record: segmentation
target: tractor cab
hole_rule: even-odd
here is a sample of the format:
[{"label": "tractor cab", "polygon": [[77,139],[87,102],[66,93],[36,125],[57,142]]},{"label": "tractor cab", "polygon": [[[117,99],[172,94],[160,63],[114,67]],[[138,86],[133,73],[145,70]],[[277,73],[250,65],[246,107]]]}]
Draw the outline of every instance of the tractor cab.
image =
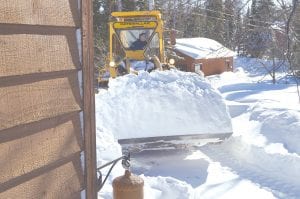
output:
[{"label": "tractor cab", "polygon": [[112,34],[112,45],[116,47],[113,48],[111,53],[116,56],[119,52],[116,48],[120,47],[125,51],[120,54],[130,59],[141,60],[145,60],[148,56],[152,56],[156,55],[156,56],[160,57],[160,50],[159,33],[154,31],[157,26],[157,22],[115,22],[113,25],[116,34]]},{"label": "tractor cab", "polygon": [[[159,11],[136,11],[134,12],[115,12],[111,13],[111,19],[109,23],[109,53],[108,55],[105,69],[107,74],[112,78],[129,73],[136,73],[141,70],[150,71],[157,69],[161,70],[168,67],[164,67],[171,64],[166,63],[163,35],[163,22]],[[103,75],[99,74],[99,81],[103,80]]]}]

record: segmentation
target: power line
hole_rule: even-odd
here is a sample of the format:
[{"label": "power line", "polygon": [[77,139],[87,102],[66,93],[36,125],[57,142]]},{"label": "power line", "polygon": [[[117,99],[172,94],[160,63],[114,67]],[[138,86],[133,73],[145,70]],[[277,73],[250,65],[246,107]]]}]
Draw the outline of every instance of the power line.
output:
[{"label": "power line", "polygon": [[[216,19],[219,20],[226,21],[229,19],[224,18],[209,16],[204,14],[196,13],[192,13],[190,14],[196,15],[203,16]],[[270,27],[268,27],[261,25],[256,25],[248,23],[243,25],[247,25],[253,27],[257,27],[261,28],[270,29]],[[237,20],[235,19],[232,20],[237,22]],[[272,25],[274,25],[273,23]]]},{"label": "power line", "polygon": [[[223,15],[232,17],[236,17],[236,15],[227,13],[226,12],[218,11],[212,9],[204,8],[199,8],[199,9],[212,12],[217,13],[223,14]],[[274,22],[266,21],[265,21],[254,19],[250,16],[249,17],[247,16],[243,16],[243,18],[246,18],[254,22],[258,22],[271,25],[274,25]],[[282,10],[282,12],[279,16],[275,18],[275,19],[279,20],[277,19],[283,16],[281,15],[283,15],[285,10]],[[300,21],[300,20],[296,19],[293,20],[296,21]],[[193,13],[195,13],[194,11]]]},{"label": "power line", "polygon": [[[198,9],[206,11],[208,11],[221,14],[227,16],[232,17],[236,17],[236,15],[227,13],[225,12],[215,10],[211,9],[198,7]],[[270,25],[275,25],[274,22],[269,21],[265,21],[254,19],[253,20],[252,16],[248,16],[250,17],[243,15],[244,20],[245,18],[252,21],[252,22],[256,22],[265,24]],[[281,18],[284,13],[285,15],[285,11],[288,11],[286,10],[281,10],[281,12],[275,19],[275,21],[280,19]],[[251,0],[249,0],[237,11],[237,13],[241,12],[239,11],[244,8],[250,1]],[[192,14],[190,13],[194,14],[192,13],[201,14],[199,13],[193,12],[189,12],[186,14]],[[296,19],[293,19],[293,21],[300,21],[300,20]],[[203,16],[207,16],[209,15],[205,15]]]}]

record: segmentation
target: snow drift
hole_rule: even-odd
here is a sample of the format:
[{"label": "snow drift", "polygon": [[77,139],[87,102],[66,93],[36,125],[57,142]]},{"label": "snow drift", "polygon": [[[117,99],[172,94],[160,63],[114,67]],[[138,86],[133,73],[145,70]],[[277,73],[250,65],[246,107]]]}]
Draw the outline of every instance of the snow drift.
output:
[{"label": "snow drift", "polygon": [[[272,84],[259,64],[254,59],[237,57],[235,61],[235,66],[240,66],[232,72],[226,72],[220,75],[208,77],[212,85],[219,90],[226,101],[232,116],[233,129],[234,133],[231,138],[220,144],[207,145],[199,147],[196,151],[180,150],[143,151],[137,155],[132,156],[132,171],[144,179],[145,184],[144,188],[145,199],[193,199],[197,198],[210,199],[234,199],[238,198],[249,199],[255,198],[274,199],[300,199],[300,155],[299,138],[300,118],[300,110],[296,85],[293,78],[286,77],[276,84]],[[112,81],[111,88],[107,91],[101,91],[96,97],[97,129],[97,162],[99,166],[122,155],[121,146],[117,143],[112,130],[117,129],[114,115],[109,116],[104,110],[109,110],[113,113],[119,113],[124,119],[128,114],[123,111],[132,111],[128,107],[119,112],[110,109],[118,109],[122,106],[116,103],[136,93],[138,88],[144,90],[147,98],[151,94],[157,97],[158,93],[152,94],[156,88],[157,92],[165,89],[171,92],[176,89],[177,94],[172,92],[172,96],[185,95],[184,92],[191,93],[185,98],[192,98],[197,96],[193,90],[207,90],[206,92],[219,94],[208,85],[204,80],[189,73],[185,74],[175,71],[167,71],[166,73],[140,74],[136,76],[127,76]],[[120,163],[113,170],[102,190],[98,194],[99,198],[112,199],[112,179],[125,173]],[[131,98],[136,105],[135,109],[139,110],[139,104],[145,103]],[[151,109],[162,112],[160,103],[156,104],[160,107]],[[104,123],[103,118],[110,122],[112,127]],[[188,103],[183,111],[190,110]],[[140,117],[135,123],[140,126]],[[172,86],[173,90],[168,90],[167,86]],[[173,129],[177,129],[180,124],[176,124]],[[212,98],[214,104],[220,103]],[[109,168],[102,171],[105,175]],[[164,97],[165,93],[159,93]]]},{"label": "snow drift", "polygon": [[130,74],[122,77],[110,80],[109,89],[96,96],[97,106],[97,126],[106,131],[113,133],[116,139],[122,139],[174,135],[227,133],[232,132],[231,120],[224,102],[219,92],[212,88],[210,84],[203,78],[196,74],[182,72],[174,70],[175,71],[156,71],[151,73],[145,72],[141,72],[137,75]]}]

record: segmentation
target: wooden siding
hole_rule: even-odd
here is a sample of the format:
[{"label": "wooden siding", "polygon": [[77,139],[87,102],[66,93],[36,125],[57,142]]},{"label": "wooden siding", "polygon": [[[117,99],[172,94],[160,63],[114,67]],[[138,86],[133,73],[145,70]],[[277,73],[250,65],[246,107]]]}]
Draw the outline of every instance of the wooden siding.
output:
[{"label": "wooden siding", "polygon": [[[10,180],[26,174],[58,160],[81,151],[82,145],[80,131],[80,121],[77,112],[76,112],[71,115],[67,115],[30,124],[17,129],[8,131],[7,137],[3,137],[5,133],[0,134],[0,156],[5,158],[0,164],[1,171],[0,176],[0,183],[8,182]],[[30,142],[30,147],[27,146]]]},{"label": "wooden siding", "polygon": [[0,23],[7,24],[16,24],[39,25],[67,26],[75,27],[74,26],[78,27],[80,23],[80,17],[78,7],[78,0],[0,0]]},{"label": "wooden siding", "polygon": [[[83,56],[89,58],[80,63],[76,32],[77,28],[85,29],[85,26],[92,27],[80,21],[83,15],[77,7],[91,6],[91,0],[82,1],[74,0],[0,0],[0,169],[0,198],[81,198],[81,191],[86,190],[88,198],[95,198],[96,194],[95,190],[96,172],[95,140],[84,143],[87,130],[90,138],[95,139],[93,90],[92,59],[93,54],[92,35],[89,31],[83,34],[83,43],[88,50]],[[85,79],[82,95],[78,77],[80,71]],[[82,161],[82,152],[89,155],[85,162]],[[90,171],[83,170],[83,164],[89,164]],[[87,10],[88,17],[92,17],[92,10]],[[82,113],[84,120],[79,119]],[[84,129],[81,125],[84,121]],[[83,5],[78,5],[79,1]]]},{"label": "wooden siding", "polygon": [[83,85],[85,93],[83,98],[84,116],[84,128],[85,152],[85,163],[86,171],[85,175],[86,191],[86,199],[93,199],[97,198],[97,186],[96,158],[96,138],[95,115],[95,108],[94,83],[94,55],[93,48],[94,44],[93,35],[93,7],[92,0],[85,0],[82,4],[82,27],[83,25],[82,34],[82,49],[83,58],[82,56],[83,64]]},{"label": "wooden siding", "polygon": [[0,25],[0,69],[0,77],[35,73],[48,72],[77,69],[80,67],[78,47],[76,41],[76,35],[75,28],[54,28],[32,27],[24,26],[22,27],[18,26]]},{"label": "wooden siding", "polygon": [[[202,66],[202,70],[206,76],[218,74],[220,74],[226,71],[232,71],[232,67],[233,59],[232,57],[223,57],[225,58],[220,58],[204,59],[194,60],[191,65],[191,67],[194,67],[194,64],[198,63],[200,64],[201,62]],[[230,67],[228,67],[228,63]]]},{"label": "wooden siding", "polygon": [[[61,77],[56,76],[49,79],[44,78],[44,80],[35,82],[22,84],[22,81],[19,79],[11,83],[18,85],[12,85],[5,87],[0,87],[0,107],[2,107],[0,113],[0,130],[27,123],[38,121],[47,118],[51,118],[66,113],[80,110],[80,96],[77,76],[74,72]],[[33,76],[28,78],[34,78]],[[1,85],[5,85],[5,81],[4,83]]]},{"label": "wooden siding", "polygon": [[46,166],[34,171],[22,176],[16,180],[12,180],[11,182],[2,184],[0,191],[0,198],[10,199],[23,198],[21,199],[46,198],[73,199],[80,198],[80,191],[83,186],[82,172],[80,158],[80,154],[74,154],[74,155],[64,159],[62,159],[54,164]]}]

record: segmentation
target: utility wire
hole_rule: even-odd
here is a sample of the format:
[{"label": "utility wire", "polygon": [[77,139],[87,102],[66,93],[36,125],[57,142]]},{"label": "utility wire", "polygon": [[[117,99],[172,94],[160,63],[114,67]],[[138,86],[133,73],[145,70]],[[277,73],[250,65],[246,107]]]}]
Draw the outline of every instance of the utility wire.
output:
[{"label": "utility wire", "polygon": [[[236,17],[236,15],[227,13],[225,12],[215,10],[211,9],[198,7],[198,9],[211,12],[218,13],[227,16],[232,17]],[[250,16],[243,16],[244,20],[245,18],[252,21],[253,22],[263,23],[264,24],[275,25],[274,22],[268,21],[266,21],[254,19]],[[275,21],[280,19],[282,16],[288,10],[281,10],[282,13],[277,17],[276,16]],[[204,16],[208,16],[207,14],[203,14],[194,12],[189,12],[186,14],[194,14]],[[248,4],[247,3],[245,3],[243,7],[236,12],[239,13],[241,9],[243,9],[244,6]],[[292,19],[295,21],[300,21],[300,20],[296,19]],[[229,19],[231,20],[238,21],[235,19]],[[248,0],[248,2],[249,4],[250,0]],[[215,16],[211,16],[209,17],[213,17]]]},{"label": "utility wire", "polygon": [[[204,14],[196,13],[192,13],[190,14],[197,15],[206,17],[213,18],[219,20],[226,21],[230,19],[222,18],[218,17],[208,16]],[[271,28],[266,26],[260,25],[256,25],[248,23],[246,24],[242,24],[245,25],[251,26],[253,27],[257,27],[265,29],[269,29]],[[236,21],[238,20],[234,20],[232,21]],[[276,24],[271,24],[274,25]]]},{"label": "utility wire", "polygon": [[[221,14],[225,15],[226,16],[235,17],[237,16],[233,14],[229,14],[225,12],[213,10],[213,9],[202,8],[198,8],[205,11],[208,11]],[[266,21],[254,19],[250,16],[249,17],[247,16],[243,16],[244,20],[245,18],[250,20],[254,22],[258,22],[271,25],[274,25],[274,22],[268,21]],[[285,12],[287,10],[282,10],[282,12],[279,16],[274,19],[279,20],[278,18],[282,17],[282,16]],[[296,19],[292,19],[295,21],[300,21],[300,20]],[[192,13],[201,14],[201,13],[192,12]],[[207,14],[204,16],[208,16]],[[232,19],[235,20],[237,19]],[[231,18],[230,20],[232,20]]]}]

